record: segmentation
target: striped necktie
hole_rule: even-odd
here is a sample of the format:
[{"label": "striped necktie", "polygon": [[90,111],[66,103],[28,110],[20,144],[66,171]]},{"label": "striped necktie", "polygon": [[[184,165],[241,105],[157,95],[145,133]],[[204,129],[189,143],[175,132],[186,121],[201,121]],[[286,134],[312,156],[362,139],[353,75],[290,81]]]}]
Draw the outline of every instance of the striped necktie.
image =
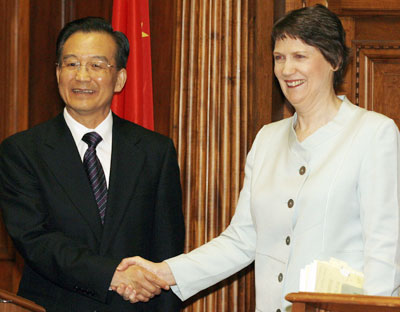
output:
[{"label": "striped necktie", "polygon": [[102,224],[104,224],[104,219],[107,202],[107,186],[105,177],[103,169],[101,164],[96,154],[96,147],[102,138],[98,133],[94,132],[84,134],[82,140],[88,144],[88,148],[85,153],[83,162],[85,170],[88,176],[99,211],[100,215]]}]

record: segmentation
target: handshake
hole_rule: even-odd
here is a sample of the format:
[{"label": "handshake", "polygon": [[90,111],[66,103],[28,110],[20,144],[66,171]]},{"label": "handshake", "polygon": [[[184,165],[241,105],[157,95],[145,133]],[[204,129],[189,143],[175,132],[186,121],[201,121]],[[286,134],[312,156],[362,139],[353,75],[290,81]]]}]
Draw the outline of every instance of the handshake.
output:
[{"label": "handshake", "polygon": [[162,289],[169,290],[169,287],[176,284],[175,279],[167,263],[166,262],[156,263],[146,260],[138,256],[134,257],[126,258],[121,261],[114,274],[111,283],[111,289],[121,295],[126,300],[135,303],[140,301],[147,302],[156,295],[160,294]]}]

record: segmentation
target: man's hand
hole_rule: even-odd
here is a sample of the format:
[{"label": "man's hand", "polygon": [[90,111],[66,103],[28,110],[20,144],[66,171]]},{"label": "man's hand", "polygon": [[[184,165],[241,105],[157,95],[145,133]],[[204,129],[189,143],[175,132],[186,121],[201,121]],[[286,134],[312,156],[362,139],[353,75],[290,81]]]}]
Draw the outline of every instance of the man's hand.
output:
[{"label": "man's hand", "polygon": [[135,303],[139,301],[146,302],[148,301],[156,295],[160,294],[162,289],[168,290],[169,286],[168,283],[158,277],[154,274],[139,266],[135,265],[131,265],[123,270],[117,268],[111,282],[111,289],[115,291],[122,296],[125,300],[129,300],[131,303]]},{"label": "man's hand", "polygon": [[[138,256],[135,257],[125,258],[118,266],[116,272],[125,272],[134,267],[141,267],[145,272],[152,273],[152,277],[154,277],[163,282],[167,284],[167,288],[159,286],[168,291],[170,285],[175,285],[176,283],[175,279],[167,263],[166,262],[156,263],[146,260]],[[127,300],[133,303],[135,302],[142,301],[146,302],[152,297],[144,296],[141,292],[140,296],[135,288],[130,285],[125,283],[120,283],[115,289],[116,292]]]}]

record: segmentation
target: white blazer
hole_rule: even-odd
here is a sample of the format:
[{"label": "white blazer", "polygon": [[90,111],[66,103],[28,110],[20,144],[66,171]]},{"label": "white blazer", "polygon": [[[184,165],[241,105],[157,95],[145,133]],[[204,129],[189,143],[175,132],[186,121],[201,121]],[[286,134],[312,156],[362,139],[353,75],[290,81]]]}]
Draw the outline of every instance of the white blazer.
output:
[{"label": "white blazer", "polygon": [[332,257],[345,261],[353,268],[364,272],[365,278],[364,290],[365,294],[388,295],[398,295],[400,281],[399,268],[400,258],[399,247],[400,225],[399,207],[400,189],[400,143],[399,132],[394,121],[380,114],[357,107],[345,98],[335,118],[299,144],[294,129],[296,116],[264,126],[259,132],[247,157],[244,183],[235,213],[230,225],[219,237],[189,253],[167,260],[177,282],[173,290],[183,300],[233,274],[255,260],[256,294],[256,311],[281,311],[290,310],[290,303],[283,298],[288,293],[298,291],[300,270],[314,260],[328,260]]}]

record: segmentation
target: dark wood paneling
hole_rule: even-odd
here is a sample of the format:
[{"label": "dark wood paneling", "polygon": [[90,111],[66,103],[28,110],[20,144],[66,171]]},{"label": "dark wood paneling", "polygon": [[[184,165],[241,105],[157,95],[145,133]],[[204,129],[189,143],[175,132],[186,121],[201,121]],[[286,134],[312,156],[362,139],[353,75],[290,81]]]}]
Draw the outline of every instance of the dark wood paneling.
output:
[{"label": "dark wood paneling", "polygon": [[152,59],[152,70],[153,92],[154,116],[154,130],[168,136],[170,133],[170,114],[172,78],[173,42],[175,27],[175,9],[176,1],[149,0],[150,22],[151,49]]},{"label": "dark wood paneling", "polygon": [[395,120],[400,128],[400,108],[398,104],[398,100],[400,96],[398,85],[400,81],[400,42],[393,41],[387,42],[383,41],[379,43],[375,41],[371,42],[364,41],[355,43],[357,59],[356,66],[356,72],[359,74],[356,81],[357,87],[355,96],[357,104],[365,108],[382,113]]},{"label": "dark wood paneling", "polygon": [[399,104],[400,94],[400,90],[399,86],[400,82],[400,46],[396,54],[392,54],[389,59],[387,58],[375,61],[374,66],[374,83],[371,88],[373,95],[372,109],[385,115],[393,119],[400,129],[400,108]]},{"label": "dark wood paneling", "polygon": [[71,19],[80,18],[90,16],[99,16],[104,18],[111,22],[113,0],[96,0],[94,1],[68,0],[65,2],[69,2],[73,5],[69,6],[74,10],[71,15]]},{"label": "dark wood paneling", "polygon": [[[353,62],[355,62],[354,58],[350,58],[350,60],[343,78],[343,82],[342,83],[337,90],[337,94],[341,95],[345,95],[352,101],[354,101],[353,93],[353,89],[354,90],[352,81],[353,77]],[[352,46],[352,41],[355,35],[355,25],[354,18],[350,17],[340,17],[344,28],[346,32],[346,45],[351,48]]]},{"label": "dark wood paneling", "polygon": [[[11,240],[8,235],[6,231],[5,225],[1,221],[0,224],[0,262],[4,261],[2,260],[9,261],[14,261],[15,259],[15,253]],[[2,220],[1,213],[0,211],[0,220]]]},{"label": "dark wood paneling", "polygon": [[12,261],[7,261],[4,260],[0,261],[0,289],[4,289],[8,291],[13,291],[12,287],[13,283],[13,274],[12,274],[14,267],[14,262]]},{"label": "dark wood paneling", "polygon": [[367,10],[371,11],[374,10],[380,10],[385,11],[400,10],[400,2],[397,0],[382,0],[378,1],[374,0],[326,0],[327,5],[329,2],[329,7],[339,8],[342,10],[346,9],[356,11],[356,10],[360,11]]},{"label": "dark wood paneling", "polygon": [[391,16],[396,16],[400,15],[400,2],[397,0],[328,0],[286,0],[286,10],[288,11],[301,8],[307,6],[312,6],[318,3],[324,5],[328,7],[334,12],[339,15],[344,16],[373,16],[378,15]]},{"label": "dark wood paneling", "polygon": [[[0,34],[0,66],[3,70],[3,74],[0,78],[0,141],[12,134],[27,128],[28,124],[28,76],[29,64],[28,60],[29,46],[29,4],[28,0],[1,0],[0,5],[0,23],[1,27]],[[15,291],[21,272],[20,268],[17,264],[17,259],[10,239],[6,233],[4,225],[0,223],[0,288],[11,291]]]},{"label": "dark wood paneling", "polygon": [[[0,103],[9,103],[9,98],[8,93],[10,89],[9,82],[10,73],[9,50],[9,42],[8,38],[10,31],[10,22],[9,11],[6,0],[0,0],[0,49],[1,53],[0,62],[0,66],[3,70],[3,75],[0,75]],[[7,119],[6,113],[7,105],[0,105],[0,142],[6,135],[6,125]]]},{"label": "dark wood paneling", "polygon": [[276,87],[275,78],[273,72],[271,41],[270,35],[275,18],[274,13],[275,3],[277,3],[275,12],[282,13],[282,4],[272,0],[251,0],[249,3],[249,10],[248,14],[249,28],[248,34],[249,38],[248,51],[247,50],[249,66],[248,71],[249,77],[247,82],[249,94],[248,95],[250,119],[248,124],[249,128],[249,134],[247,140],[247,150],[249,149],[257,133],[263,125],[273,121],[273,114],[275,119],[281,119],[280,113],[282,112],[283,102],[283,98],[280,92]]},{"label": "dark wood paneling", "polygon": [[382,15],[386,16],[395,15],[400,15],[400,2],[397,0],[339,0],[326,0],[326,4],[331,10],[340,15],[358,16],[363,15]]},{"label": "dark wood paneling", "polygon": [[27,83],[29,66],[28,59],[29,47],[28,43],[29,37],[29,11],[28,0],[1,0],[1,11],[0,16],[1,26],[1,37],[0,41],[1,47],[1,67],[4,74],[0,76],[1,99],[0,110],[1,116],[0,133],[0,140],[20,130],[26,129],[27,125],[27,118],[28,90]]},{"label": "dark wood paneling", "polygon": [[388,16],[385,17],[381,16],[377,16],[373,17],[355,17],[355,40],[396,40],[400,39],[400,17],[396,17]]},{"label": "dark wood paneling", "polygon": [[46,0],[31,0],[30,3],[30,50],[29,61],[30,65],[29,86],[29,127],[47,120],[54,116],[61,111],[63,105],[58,93],[55,71],[55,51],[57,35],[62,26],[64,19],[62,15],[64,11],[62,1]]}]

